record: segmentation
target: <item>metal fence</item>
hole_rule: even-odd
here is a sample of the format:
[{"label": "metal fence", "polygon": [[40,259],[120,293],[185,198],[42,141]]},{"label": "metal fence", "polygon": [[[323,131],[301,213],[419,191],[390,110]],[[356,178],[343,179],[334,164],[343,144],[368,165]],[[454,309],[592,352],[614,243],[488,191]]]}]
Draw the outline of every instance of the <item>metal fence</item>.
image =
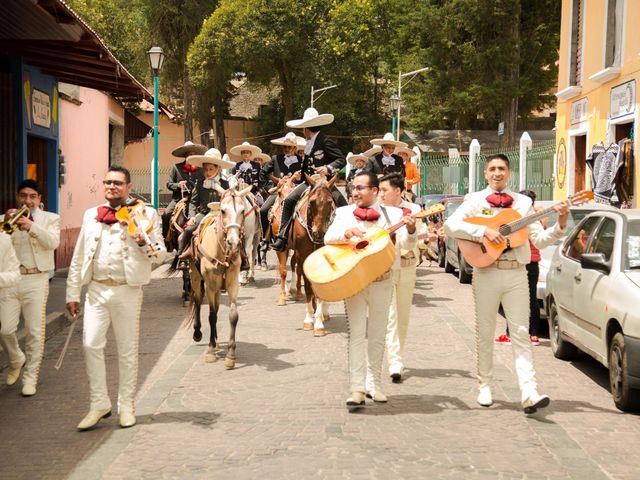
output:
[{"label": "metal fence", "polygon": [[[133,193],[134,193],[148,201],[151,199],[151,168],[137,168],[135,169],[130,169],[131,179],[133,186]],[[172,166],[159,168],[158,173],[159,199],[159,207],[166,207],[171,199],[172,193],[166,186],[172,167]]]},{"label": "metal fence", "polygon": [[[419,166],[421,177],[419,195],[436,194],[442,194],[465,195],[469,190],[469,154],[462,154],[451,158],[447,155],[441,154],[433,154],[428,152],[423,154],[419,162]],[[553,200],[553,158],[555,151],[555,142],[552,140],[534,143],[527,154],[526,188],[535,191],[539,200]],[[481,151],[476,160],[476,191],[485,188],[484,169],[487,157],[497,153],[504,153],[509,159],[512,172],[509,182],[509,188],[518,192],[519,187],[520,153],[518,149]]]}]

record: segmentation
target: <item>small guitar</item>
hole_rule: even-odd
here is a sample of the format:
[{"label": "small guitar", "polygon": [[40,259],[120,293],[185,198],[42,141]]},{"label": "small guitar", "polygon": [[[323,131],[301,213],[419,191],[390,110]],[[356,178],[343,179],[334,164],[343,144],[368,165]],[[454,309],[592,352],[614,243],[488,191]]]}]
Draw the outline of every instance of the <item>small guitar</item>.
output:
[{"label": "small guitar", "polygon": [[[303,265],[304,273],[312,285],[314,292],[319,299],[330,301],[339,301],[357,294],[390,269],[396,257],[396,249],[389,235],[404,226],[405,222],[400,222],[386,229],[375,227],[368,228],[363,237],[354,237],[349,241],[342,244],[331,244],[320,248],[309,255]],[[432,216],[444,211],[444,206],[440,203],[412,215],[415,219]]]},{"label": "small guitar", "polygon": [[[506,248],[516,248],[528,241],[528,235],[527,226],[548,216],[555,211],[555,205],[545,209],[527,216],[523,217],[514,209],[505,209],[492,217],[471,217],[464,219],[468,223],[485,226],[497,230],[506,238],[499,244],[493,243],[484,238],[481,243],[468,240],[456,239],[461,253],[466,261],[472,266],[480,268],[486,267],[494,263]],[[568,199],[565,203],[571,206],[579,205],[587,202],[592,199],[594,195],[592,191],[581,191]]]},{"label": "small guitar", "polygon": [[140,200],[134,200],[133,202],[123,205],[115,214],[116,218],[121,224],[127,228],[127,233],[134,238],[137,230],[141,232],[146,244],[148,257],[153,257],[157,256],[157,248],[158,244],[153,244],[148,234],[152,231],[153,225],[151,221],[145,214],[145,204]]}]

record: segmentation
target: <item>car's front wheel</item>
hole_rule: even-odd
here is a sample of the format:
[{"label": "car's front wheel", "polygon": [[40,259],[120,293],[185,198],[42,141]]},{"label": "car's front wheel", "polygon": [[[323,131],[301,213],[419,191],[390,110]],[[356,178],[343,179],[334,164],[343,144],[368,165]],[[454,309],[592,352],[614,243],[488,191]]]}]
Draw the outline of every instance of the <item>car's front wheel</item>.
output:
[{"label": "car's front wheel", "polygon": [[444,246],[445,245],[438,244],[438,266],[442,268],[443,267],[445,266],[445,260],[446,250]]},{"label": "car's front wheel", "polygon": [[459,268],[458,273],[459,282],[462,284],[467,284],[471,283],[472,279],[472,274],[467,273],[467,264],[465,259],[460,254],[458,260]]},{"label": "car's front wheel", "polygon": [[444,264],[444,271],[447,273],[454,273],[455,271],[455,267],[449,263],[448,259],[446,255],[446,250],[444,254],[445,255]]},{"label": "car's front wheel", "polygon": [[557,307],[553,301],[552,301],[549,307],[549,316],[548,320],[549,326],[549,333],[551,348],[554,355],[557,358],[565,360],[570,360],[576,355],[577,351],[576,347],[562,338],[559,323]]},{"label": "car's front wheel", "polygon": [[610,387],[614,402],[617,408],[623,411],[630,411],[640,409],[640,391],[634,389],[629,386],[627,358],[623,333],[618,332],[613,336],[609,350],[609,369]]}]

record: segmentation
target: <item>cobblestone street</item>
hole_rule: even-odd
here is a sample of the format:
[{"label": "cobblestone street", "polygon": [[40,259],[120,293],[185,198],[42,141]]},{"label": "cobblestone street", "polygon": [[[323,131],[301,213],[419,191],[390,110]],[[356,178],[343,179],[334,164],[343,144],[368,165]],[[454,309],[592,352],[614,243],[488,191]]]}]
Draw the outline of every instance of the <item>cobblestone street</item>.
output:
[{"label": "cobblestone street", "polygon": [[[419,267],[406,355],[407,370],[403,384],[392,384],[385,374],[382,385],[390,401],[383,405],[370,403],[359,413],[349,413],[343,405],[348,394],[346,328],[343,304],[331,304],[327,337],[317,338],[302,329],[305,304],[291,301],[284,307],[276,307],[275,271],[257,272],[257,282],[241,289],[236,369],[227,371],[222,361],[229,329],[226,306],[221,309],[218,325],[223,349],[216,364],[204,363],[208,325],[201,343],[193,343],[190,330],[179,328],[186,309],[180,304],[180,278],[156,278],[145,290],[141,334],[137,426],[120,430],[116,414],[88,432],[78,433],[75,427],[88,409],[88,387],[81,347],[81,327],[77,327],[61,371],[52,369],[66,336],[66,329],[47,342],[38,395],[22,399],[18,385],[0,387],[0,422],[3,442],[0,451],[0,479],[64,478],[85,479],[231,478],[235,479],[380,478],[636,479],[640,468],[640,422],[637,416],[618,412],[609,394],[607,371],[585,355],[570,364],[553,358],[547,340],[534,349],[540,389],[552,398],[551,407],[527,418],[522,412],[510,347],[496,345],[494,405],[485,409],[476,404],[474,321],[471,288],[436,267]],[[110,335],[107,358],[111,395],[115,405],[117,373],[114,339]]]}]

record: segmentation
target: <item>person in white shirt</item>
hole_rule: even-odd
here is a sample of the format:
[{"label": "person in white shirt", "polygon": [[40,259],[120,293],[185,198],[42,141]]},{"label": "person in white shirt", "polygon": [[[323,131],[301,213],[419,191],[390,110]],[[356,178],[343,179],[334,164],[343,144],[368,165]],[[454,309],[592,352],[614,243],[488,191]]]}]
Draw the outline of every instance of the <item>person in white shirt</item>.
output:
[{"label": "person in white shirt", "polygon": [[[380,389],[384,342],[392,291],[391,273],[400,267],[400,259],[398,254],[391,270],[355,295],[345,300],[345,304],[349,327],[349,348],[348,352],[351,394],[347,400],[346,405],[350,409],[363,407],[366,393],[377,402],[386,402],[387,398]],[[404,216],[400,208],[382,206],[376,201],[379,185],[376,175],[368,171],[362,171],[353,178],[353,196],[354,204],[341,207],[336,210],[336,214],[324,237],[325,244],[349,242],[353,237],[362,237],[368,228],[375,226],[386,228],[401,222],[406,224],[396,232],[396,244],[405,249],[411,249],[416,245],[415,220],[412,216]]]},{"label": "person in white shirt", "polygon": [[145,233],[137,229],[132,237],[114,215],[127,201],[132,188],[129,171],[125,167],[111,166],[103,179],[106,203],[100,206],[87,209],[68,272],[66,299],[68,312],[74,317],[78,314],[82,287],[88,285],[84,308],[84,325],[83,344],[90,389],[90,410],[77,427],[81,431],[90,429],[102,419],[111,416],[111,401],[107,390],[104,354],[107,329],[112,325],[117,343],[119,370],[118,408],[120,426],[126,428],[136,424],[134,401],[137,376],[140,312],[143,298],[142,286],[150,282],[152,263],[161,263],[166,255],[159,218],[155,210],[147,205],[143,213],[152,226],[147,238],[155,249],[156,255],[151,257]]},{"label": "person in white shirt", "polygon": [[[60,217],[56,214],[44,211],[40,207],[42,198],[39,184],[33,180],[28,179],[19,183],[17,196],[18,206],[28,206],[28,215],[19,218],[16,223],[19,229],[11,235],[12,244],[20,264],[21,279],[17,286],[5,290],[0,299],[0,341],[9,358],[10,368],[5,379],[8,386],[17,382],[24,364],[22,396],[34,396],[36,392],[44,349],[46,321],[46,310],[49,288],[49,272],[55,269],[54,251],[58,247],[60,239]],[[19,347],[16,334],[21,312],[25,321],[25,353]],[[17,210],[10,210],[5,214],[5,218],[12,216]]]},{"label": "person in white shirt", "polygon": [[[526,265],[530,260],[530,246],[528,241],[516,248],[505,250],[495,263],[486,268],[474,268],[473,282],[476,316],[477,366],[479,383],[478,404],[488,407],[493,403],[492,391],[493,349],[496,320],[499,304],[503,306],[512,337],[516,372],[521,392],[522,407],[527,414],[549,405],[549,397],[538,393],[529,334],[529,292]],[[445,234],[452,237],[481,243],[483,239],[498,244],[505,240],[499,231],[484,226],[465,222],[465,218],[476,216],[492,217],[505,208],[514,208],[522,217],[534,213],[531,199],[523,195],[510,191],[507,186],[511,172],[508,158],[503,154],[488,157],[484,173],[489,186],[481,191],[467,194],[462,204],[444,225]],[[539,222],[531,223],[528,228],[529,238],[540,250],[563,236],[567,224],[568,208],[563,204],[556,207],[558,221],[553,228],[545,230]]]},{"label": "person in white shirt", "polygon": [[[397,246],[400,256],[400,268],[393,270],[391,279],[393,291],[391,305],[389,312],[386,340],[389,374],[394,383],[401,383],[404,368],[403,355],[409,323],[410,310],[416,281],[417,262],[419,257],[417,245],[411,249],[404,249]],[[402,194],[405,188],[404,178],[398,173],[390,173],[380,178],[380,191],[382,204],[386,207],[397,207],[403,209],[403,215],[415,214],[421,210],[418,205],[403,199]],[[427,228],[425,223],[421,221],[417,223],[417,234],[427,234]]]},{"label": "person in white shirt", "polygon": [[20,265],[11,242],[10,236],[3,232],[0,232],[0,297],[4,289],[16,286],[20,281]]}]

